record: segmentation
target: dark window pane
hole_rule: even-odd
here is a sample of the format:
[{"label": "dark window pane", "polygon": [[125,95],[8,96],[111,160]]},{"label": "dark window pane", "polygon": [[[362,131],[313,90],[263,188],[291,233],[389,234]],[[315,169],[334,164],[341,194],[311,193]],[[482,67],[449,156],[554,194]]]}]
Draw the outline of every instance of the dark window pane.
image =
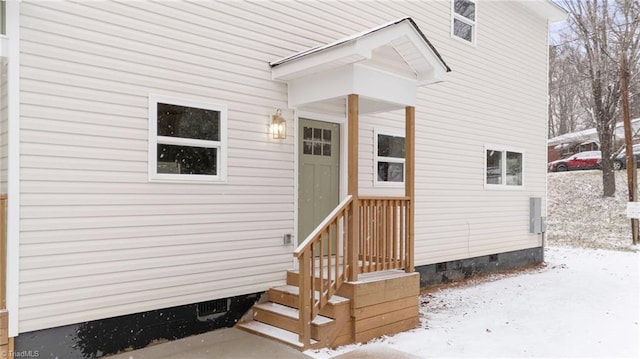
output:
[{"label": "dark window pane", "polygon": [[378,162],[378,181],[389,182],[403,182],[404,178],[404,164],[400,163]]},{"label": "dark window pane", "polygon": [[472,26],[461,21],[456,19],[454,19],[454,34],[457,36],[470,42],[472,42]]},{"label": "dark window pane", "polygon": [[313,129],[314,133],[314,139],[317,140],[321,140],[322,138],[322,129],[316,128]]},{"label": "dark window pane", "polygon": [[458,14],[463,16],[471,20],[475,21],[475,5],[473,2],[466,0],[455,0],[454,7],[454,11]]},{"label": "dark window pane", "polygon": [[405,158],[405,141],[404,137],[391,136],[385,135],[378,135],[378,156],[389,157],[401,158]]},{"label": "dark window pane", "polygon": [[502,151],[486,150],[486,184],[502,184]]},{"label": "dark window pane", "polygon": [[216,111],[168,104],[157,103],[157,119],[158,135],[164,136],[217,141],[221,140],[219,128],[220,124],[220,112]]},{"label": "dark window pane", "polygon": [[308,127],[304,127],[303,132],[303,138],[304,140],[308,140],[312,139],[312,128]]},{"label": "dark window pane", "polygon": [[325,144],[327,143],[323,144],[323,156],[331,156],[331,144]]},{"label": "dark window pane", "polygon": [[523,162],[521,153],[513,152],[507,152],[506,167],[506,184],[509,185],[522,186],[522,170]]},{"label": "dark window pane", "polygon": [[303,144],[303,154],[308,155],[312,155],[312,149],[313,145],[311,141],[304,141]]},{"label": "dark window pane", "polygon": [[189,174],[212,175],[217,175],[217,148],[210,148],[157,144],[157,169],[158,173]]},{"label": "dark window pane", "polygon": [[314,142],[313,145],[313,155],[318,155],[318,156],[322,155],[322,144],[318,142]]},{"label": "dark window pane", "polygon": [[330,142],[331,140],[331,130],[329,130],[325,129],[324,131],[323,129],[323,137],[324,141]]}]

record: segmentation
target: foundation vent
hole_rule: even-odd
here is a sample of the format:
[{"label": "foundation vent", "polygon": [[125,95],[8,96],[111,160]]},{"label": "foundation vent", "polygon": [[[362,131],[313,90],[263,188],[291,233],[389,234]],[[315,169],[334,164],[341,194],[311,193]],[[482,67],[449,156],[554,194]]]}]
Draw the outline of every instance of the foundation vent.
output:
[{"label": "foundation vent", "polygon": [[231,300],[226,298],[224,299],[219,299],[203,302],[197,304],[197,316],[199,320],[208,320],[216,318],[224,314],[229,311],[230,305]]}]

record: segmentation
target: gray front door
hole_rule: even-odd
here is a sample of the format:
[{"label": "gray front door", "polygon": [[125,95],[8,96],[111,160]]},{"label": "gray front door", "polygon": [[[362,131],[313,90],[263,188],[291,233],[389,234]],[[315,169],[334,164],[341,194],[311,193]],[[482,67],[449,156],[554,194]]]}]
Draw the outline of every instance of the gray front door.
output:
[{"label": "gray front door", "polygon": [[302,242],[329,213],[339,204],[340,134],[340,125],[331,123],[300,118],[298,134],[299,158],[298,236],[298,243]]}]

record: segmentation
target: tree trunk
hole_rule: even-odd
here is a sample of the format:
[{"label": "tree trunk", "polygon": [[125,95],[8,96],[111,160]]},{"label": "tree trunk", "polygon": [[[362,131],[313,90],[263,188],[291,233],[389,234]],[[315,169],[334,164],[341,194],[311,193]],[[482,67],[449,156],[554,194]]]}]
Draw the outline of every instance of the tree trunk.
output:
[{"label": "tree trunk", "polygon": [[603,184],[603,197],[614,197],[616,189],[615,178],[615,174],[613,166],[612,153],[613,155],[612,147],[613,149],[611,126],[607,125],[599,131],[602,158],[601,161]]},{"label": "tree trunk", "polygon": [[[615,173],[613,169],[613,162],[610,155],[613,152],[611,151],[602,150],[605,148],[611,148],[612,145],[611,140],[611,136],[601,136],[600,141],[600,147],[602,155],[602,197],[613,197],[616,193],[616,177]],[[608,132],[607,130],[602,132]]]},{"label": "tree trunk", "polygon": [[603,187],[603,197],[614,197],[616,188],[615,181],[615,175],[613,167],[613,162],[609,158],[606,162],[609,164],[605,166],[605,158],[603,158],[602,163],[603,171],[602,169]]}]

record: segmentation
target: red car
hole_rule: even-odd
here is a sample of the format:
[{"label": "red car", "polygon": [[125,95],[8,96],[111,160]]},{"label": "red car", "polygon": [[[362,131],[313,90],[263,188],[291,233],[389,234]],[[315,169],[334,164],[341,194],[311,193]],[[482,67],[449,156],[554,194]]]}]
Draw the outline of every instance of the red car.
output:
[{"label": "red car", "polygon": [[585,151],[570,156],[566,158],[554,161],[548,164],[548,171],[554,172],[574,170],[595,169],[601,168],[601,151]]}]

